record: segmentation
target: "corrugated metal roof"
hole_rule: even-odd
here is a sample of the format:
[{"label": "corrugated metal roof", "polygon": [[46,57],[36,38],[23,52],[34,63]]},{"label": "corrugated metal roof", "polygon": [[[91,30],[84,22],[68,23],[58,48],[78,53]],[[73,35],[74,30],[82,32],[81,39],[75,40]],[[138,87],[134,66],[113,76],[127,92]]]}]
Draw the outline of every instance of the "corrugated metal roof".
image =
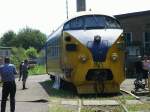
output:
[{"label": "corrugated metal roof", "polygon": [[114,15],[115,17],[120,19],[125,18],[131,17],[138,16],[150,15],[150,10],[145,11],[137,12],[123,14],[118,15]]}]

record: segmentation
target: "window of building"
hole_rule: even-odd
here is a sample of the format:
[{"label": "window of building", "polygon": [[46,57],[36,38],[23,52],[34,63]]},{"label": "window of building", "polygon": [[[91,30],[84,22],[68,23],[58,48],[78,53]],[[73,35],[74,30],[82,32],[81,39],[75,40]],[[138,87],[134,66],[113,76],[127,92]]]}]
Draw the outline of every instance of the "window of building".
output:
[{"label": "window of building", "polygon": [[125,34],[124,32],[125,38],[125,42],[127,46],[130,46],[132,42],[132,32],[126,32]]},{"label": "window of building", "polygon": [[150,32],[145,32],[144,35],[144,42],[143,40],[144,44],[144,53],[149,54],[150,54]]}]

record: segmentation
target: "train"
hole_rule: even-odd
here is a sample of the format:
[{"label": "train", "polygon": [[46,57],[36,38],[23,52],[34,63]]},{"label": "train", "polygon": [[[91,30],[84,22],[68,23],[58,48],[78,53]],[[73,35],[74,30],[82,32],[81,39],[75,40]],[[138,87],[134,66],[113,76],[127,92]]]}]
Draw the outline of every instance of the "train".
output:
[{"label": "train", "polygon": [[[108,15],[104,14],[92,13],[82,13],[65,21],[61,26],[48,37],[45,48],[46,52],[46,69],[47,73],[51,75],[51,77],[57,77],[57,79],[62,80],[67,82],[73,85],[76,89],[78,94],[82,94],[109,93],[118,93],[120,90],[120,85],[125,79],[125,38],[123,34],[123,30],[119,21],[115,17]],[[61,85],[61,81],[60,81],[59,85]]]}]

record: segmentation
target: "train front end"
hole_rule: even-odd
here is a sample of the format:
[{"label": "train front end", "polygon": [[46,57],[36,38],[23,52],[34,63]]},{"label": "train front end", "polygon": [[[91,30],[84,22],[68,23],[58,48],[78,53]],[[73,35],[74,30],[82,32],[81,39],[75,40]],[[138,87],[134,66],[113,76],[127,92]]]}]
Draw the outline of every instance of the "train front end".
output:
[{"label": "train front end", "polygon": [[63,30],[62,47],[61,66],[64,73],[63,79],[64,77],[64,79],[73,83],[77,89],[78,94],[105,93],[118,93],[120,90],[120,85],[125,78],[124,63],[124,38],[122,34],[123,32],[118,21],[114,18],[109,16],[101,15],[87,15],[85,16],[81,16],[73,19],[66,23],[65,24]]}]

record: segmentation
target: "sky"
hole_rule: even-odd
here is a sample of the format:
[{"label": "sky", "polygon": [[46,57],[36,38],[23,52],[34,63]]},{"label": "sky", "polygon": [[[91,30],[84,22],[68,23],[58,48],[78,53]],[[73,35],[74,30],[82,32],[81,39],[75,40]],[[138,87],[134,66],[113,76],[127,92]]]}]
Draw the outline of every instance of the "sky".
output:
[{"label": "sky", "polygon": [[[17,33],[23,28],[29,27],[30,28],[37,29],[44,33],[48,35],[58,27],[67,19],[66,10],[66,0],[0,0],[0,37],[5,33],[10,30],[15,31],[13,32]],[[87,10],[91,9],[94,13],[94,11],[104,14],[115,15],[128,13],[135,12],[150,10],[150,0],[86,0],[86,10]],[[68,0],[68,14],[69,18],[76,13],[76,0]]]}]

